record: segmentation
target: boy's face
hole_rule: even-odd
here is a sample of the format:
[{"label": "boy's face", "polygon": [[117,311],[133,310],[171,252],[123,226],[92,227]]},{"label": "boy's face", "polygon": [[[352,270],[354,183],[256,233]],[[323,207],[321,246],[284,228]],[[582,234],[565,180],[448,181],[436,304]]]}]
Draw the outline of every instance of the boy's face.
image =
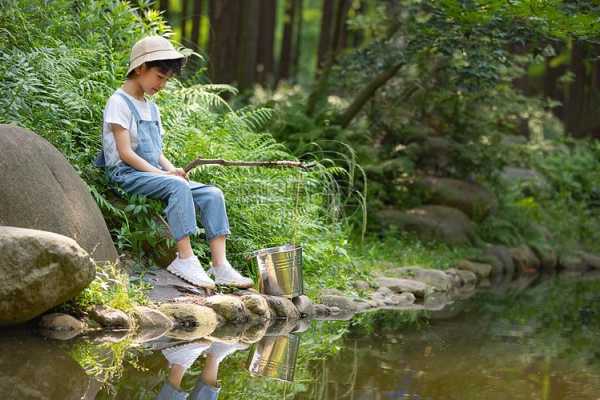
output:
[{"label": "boy's face", "polygon": [[137,80],[140,85],[146,94],[153,95],[164,88],[168,80],[172,77],[173,73],[170,71],[166,74],[161,71],[158,67],[154,67],[148,68],[144,63],[140,68],[139,74],[137,76]]}]

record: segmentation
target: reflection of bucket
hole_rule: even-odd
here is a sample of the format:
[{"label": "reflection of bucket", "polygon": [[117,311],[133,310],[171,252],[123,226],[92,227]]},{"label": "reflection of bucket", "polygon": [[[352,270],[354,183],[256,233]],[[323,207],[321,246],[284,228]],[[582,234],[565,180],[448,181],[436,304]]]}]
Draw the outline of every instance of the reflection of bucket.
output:
[{"label": "reflection of bucket", "polygon": [[280,336],[264,336],[256,346],[255,350],[252,356],[249,360],[249,365],[248,370],[253,374],[291,382],[293,381],[299,345],[299,337],[292,334]]},{"label": "reflection of bucket", "polygon": [[261,293],[292,298],[303,294],[302,257],[302,247],[290,244],[286,245],[258,250],[253,253],[256,257],[258,265],[259,275],[259,290]]}]

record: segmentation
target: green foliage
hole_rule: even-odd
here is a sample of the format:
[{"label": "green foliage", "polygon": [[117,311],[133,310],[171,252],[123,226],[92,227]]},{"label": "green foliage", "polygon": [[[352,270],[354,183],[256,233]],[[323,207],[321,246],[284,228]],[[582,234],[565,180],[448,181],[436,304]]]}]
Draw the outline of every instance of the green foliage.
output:
[{"label": "green foliage", "polygon": [[[103,213],[119,250],[130,254],[146,265],[158,264],[175,244],[168,232],[163,212],[164,206],[160,201],[129,195],[108,182],[102,172],[92,166],[92,161],[101,144],[102,111],[107,99],[120,84],[126,71],[130,47],[139,38],[150,33],[170,36],[170,29],[148,2],[140,2],[135,9],[126,2],[111,0],[56,1],[49,3],[41,1],[10,0],[0,13],[0,87],[5,94],[0,100],[0,123],[15,123],[28,128],[47,139],[63,153],[90,187],[90,191]],[[340,248],[350,228],[343,222],[343,205],[348,194],[352,193],[351,184],[341,191],[337,180],[354,181],[354,169],[345,169],[324,160],[309,172],[291,169],[199,167],[191,172],[191,179],[219,186],[225,193],[232,236],[228,247],[233,263],[249,272],[251,265],[246,257],[252,250],[292,242],[303,245],[307,280],[332,264],[347,262],[348,255]],[[276,141],[266,129],[272,117],[272,110],[264,107],[244,107],[235,111],[220,95],[224,93],[236,94],[237,90],[229,85],[183,83],[173,78],[164,90],[156,96],[165,130],[165,154],[176,165],[182,167],[196,157],[248,160],[294,159],[287,149]],[[207,263],[208,245],[201,234],[193,241],[196,253]],[[102,300],[94,287],[83,302],[89,303]]]},{"label": "green foliage", "polygon": [[135,282],[131,282],[129,276],[117,265],[111,263],[107,263],[103,265],[97,265],[95,278],[89,285],[74,298],[56,307],[54,312],[66,312],[74,314],[86,313],[93,305],[106,305],[129,313],[136,305],[141,305],[148,304],[149,300],[147,296],[147,292],[151,287],[142,281]]}]

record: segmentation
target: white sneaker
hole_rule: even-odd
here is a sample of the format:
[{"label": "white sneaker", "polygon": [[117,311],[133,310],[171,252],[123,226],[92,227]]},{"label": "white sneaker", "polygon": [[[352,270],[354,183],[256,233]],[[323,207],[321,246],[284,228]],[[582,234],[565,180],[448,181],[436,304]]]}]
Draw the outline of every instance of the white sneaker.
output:
[{"label": "white sneaker", "polygon": [[226,264],[217,267],[213,266],[209,269],[209,273],[214,275],[215,283],[218,285],[223,285],[232,286],[240,288],[249,288],[254,285],[253,281],[249,278],[242,276],[238,271],[234,269],[227,260]]},{"label": "white sneaker", "polygon": [[215,289],[215,282],[207,275],[196,255],[183,259],[179,258],[179,252],[177,256],[167,268],[168,271],[181,278],[199,287],[210,289]]},{"label": "white sneaker", "polygon": [[227,343],[214,341],[210,346],[207,352],[207,356],[209,354],[216,358],[217,363],[219,363],[225,358],[231,354],[239,350],[245,350],[249,348],[249,345],[244,343],[239,342],[233,343]]},{"label": "white sneaker", "polygon": [[211,346],[210,342],[203,341],[205,342],[193,342],[171,347],[161,350],[161,352],[168,361],[169,363],[169,368],[176,364],[182,366],[187,370],[195,361],[195,360]]}]

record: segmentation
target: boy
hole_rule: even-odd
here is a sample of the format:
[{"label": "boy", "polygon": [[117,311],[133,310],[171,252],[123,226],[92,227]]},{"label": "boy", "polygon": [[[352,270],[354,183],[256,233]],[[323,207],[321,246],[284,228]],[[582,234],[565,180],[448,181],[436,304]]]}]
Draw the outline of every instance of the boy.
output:
[{"label": "boy", "polygon": [[[106,165],[106,173],[110,180],[118,184],[127,192],[168,201],[165,210],[170,231],[177,244],[177,255],[166,270],[199,287],[214,289],[216,284],[247,288],[252,286],[252,280],[243,276],[231,266],[226,257],[226,238],[230,233],[224,198],[221,190],[217,186],[190,181],[184,170],[173,165],[162,152],[162,138],[163,132],[159,110],[155,103],[146,99],[144,95],[153,95],[164,87],[169,78],[180,71],[184,63],[184,55],[178,52],[168,40],[159,36],[150,36],[142,39],[133,46],[126,81],[108,100],[104,111],[103,140],[104,160],[99,159],[97,165]],[[211,250],[212,266],[208,273],[214,274],[214,280],[209,277],[193,252],[190,241],[190,235],[196,232],[196,207],[200,210],[201,218]]]}]

